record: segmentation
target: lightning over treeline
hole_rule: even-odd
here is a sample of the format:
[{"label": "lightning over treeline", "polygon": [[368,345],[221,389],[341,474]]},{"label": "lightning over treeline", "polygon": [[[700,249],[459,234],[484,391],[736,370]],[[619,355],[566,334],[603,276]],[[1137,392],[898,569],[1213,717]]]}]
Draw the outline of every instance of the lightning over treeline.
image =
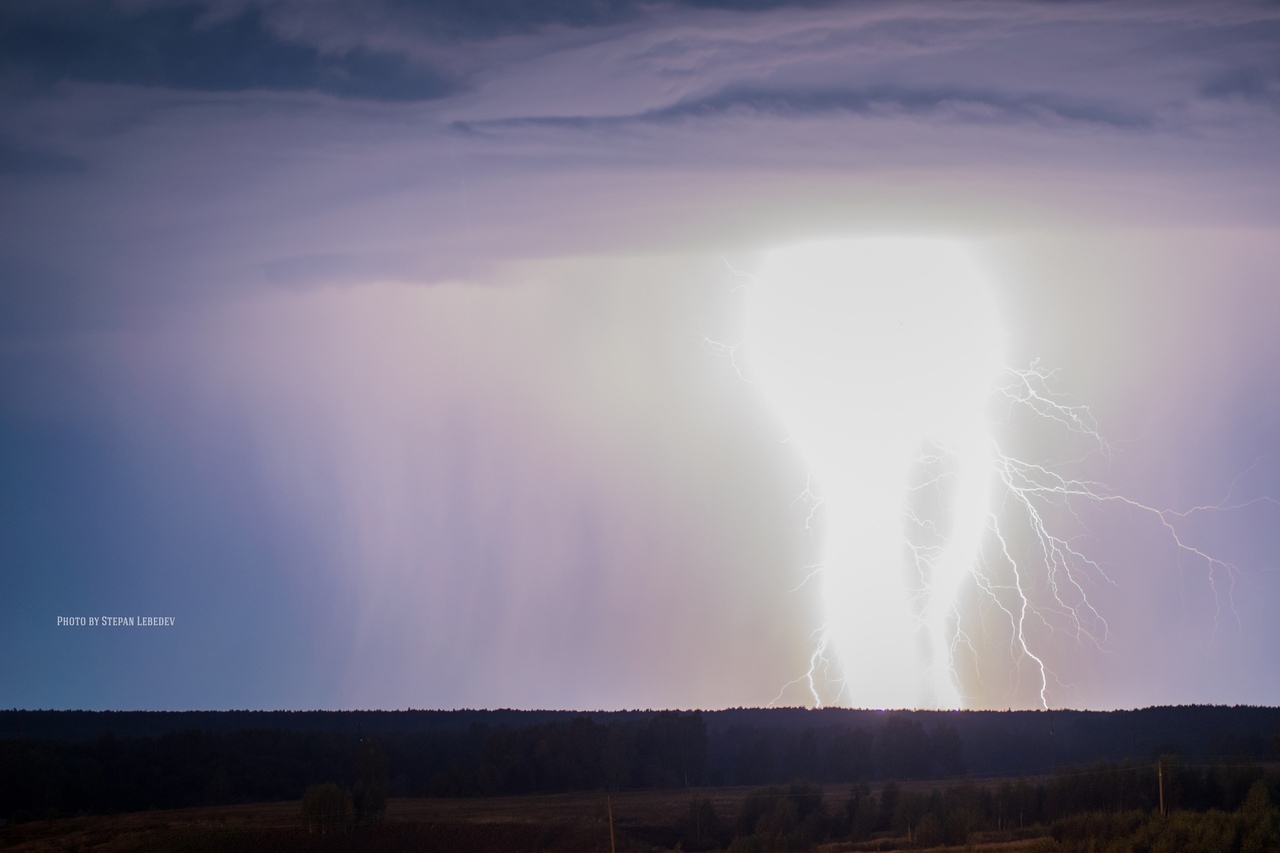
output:
[{"label": "lightning over treeline", "polygon": [[[1058,375],[1038,361],[1019,367],[1007,364],[1003,323],[988,276],[969,247],[955,240],[882,237],[797,244],[767,252],[757,274],[745,276],[745,331],[739,346],[719,345],[742,377],[758,387],[809,466],[809,526],[823,536],[822,557],[802,577],[820,582],[821,614],[807,671],[778,694],[803,684],[811,705],[961,708],[972,704],[985,672],[998,667],[1014,685],[1027,674],[1044,709],[1069,700],[1071,688],[1056,675],[1045,646],[1059,635],[1107,651],[1111,628],[1089,591],[1122,582],[1124,567],[1109,566],[1091,547],[1085,509],[1132,513],[1131,523],[1151,525],[1168,539],[1179,560],[1190,557],[1206,571],[1218,610],[1233,611],[1232,594],[1240,569],[1194,543],[1181,527],[1190,515],[1276,501],[1263,497],[1175,511],[1119,494],[1100,481],[1073,475],[1085,459],[1109,460],[1113,452],[1088,407],[1058,390]],[[1009,448],[1023,445],[1013,433],[1028,428],[1057,445],[1083,447],[1081,459],[1030,458]],[[981,652],[999,635],[1007,651],[997,663]]]}]

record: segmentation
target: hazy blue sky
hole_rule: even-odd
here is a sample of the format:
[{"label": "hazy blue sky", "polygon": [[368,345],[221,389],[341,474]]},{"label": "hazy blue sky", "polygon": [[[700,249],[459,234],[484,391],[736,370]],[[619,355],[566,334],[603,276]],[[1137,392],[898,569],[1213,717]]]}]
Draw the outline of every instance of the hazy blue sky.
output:
[{"label": "hazy blue sky", "polygon": [[[835,524],[803,498],[812,466],[764,390],[752,384],[743,308],[775,248],[800,242],[888,236],[959,241],[987,276],[1009,367],[1055,370],[1054,390],[1090,410],[1111,451],[1051,425],[989,414],[1004,451],[1155,509],[1238,506],[1163,518],[1120,501],[1079,501],[1050,519],[1079,552],[1076,579],[1092,605],[1053,591],[1049,572],[1021,561],[1026,649],[1016,643],[1008,613],[1013,575],[985,540],[985,584],[969,577],[957,597],[955,679],[967,705],[1056,706],[1103,708],[1184,702],[1280,704],[1280,504],[1280,335],[1280,6],[1267,2],[717,2],[212,0],[205,2],[5,2],[0,18],[0,708],[709,707],[812,702],[802,681],[825,619],[820,581],[803,583]],[[57,616],[172,615],[166,628],[58,627]]]}]

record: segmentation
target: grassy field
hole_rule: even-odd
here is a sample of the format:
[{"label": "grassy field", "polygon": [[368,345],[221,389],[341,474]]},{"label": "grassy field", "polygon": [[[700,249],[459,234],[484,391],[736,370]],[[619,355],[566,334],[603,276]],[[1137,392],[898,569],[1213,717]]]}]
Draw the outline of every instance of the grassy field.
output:
[{"label": "grassy field", "polygon": [[[72,817],[28,822],[0,829],[0,849],[7,851],[65,850],[111,852],[152,850],[195,851],[334,851],[351,849],[373,851],[512,851],[584,853],[610,850],[609,810],[613,814],[615,850],[631,853],[677,849],[680,823],[693,797],[709,799],[723,819],[731,821],[751,788],[617,792],[607,797],[600,793],[465,799],[392,799],[383,822],[327,836],[307,832],[297,801],[143,812],[110,816]],[[818,849],[829,852],[907,849],[906,839],[881,838],[871,842],[826,845]],[[1015,840],[1007,834],[975,839],[966,849],[1016,850],[1034,846],[1035,840]],[[824,792],[830,808],[837,808],[848,792],[848,786],[831,786]]]}]

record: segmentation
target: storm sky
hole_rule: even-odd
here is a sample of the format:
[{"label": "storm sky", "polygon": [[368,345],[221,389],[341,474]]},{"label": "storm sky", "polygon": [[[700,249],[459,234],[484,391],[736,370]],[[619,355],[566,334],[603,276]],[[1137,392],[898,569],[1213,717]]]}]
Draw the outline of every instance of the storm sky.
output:
[{"label": "storm sky", "polygon": [[[963,241],[990,277],[1011,366],[1050,369],[1062,398],[1089,407],[1109,450],[1040,423],[1001,425],[1009,452],[1158,509],[1236,506],[1161,519],[1123,503],[1083,504],[1058,519],[1089,565],[1085,626],[1044,604],[1029,635],[1051,670],[1049,705],[1100,709],[1180,702],[1280,704],[1280,503],[1280,256],[1280,5],[1261,2],[733,2],[313,0],[6,2],[0,22],[0,707],[97,709],[462,707],[657,708],[809,703],[802,683],[822,617],[819,586],[803,582],[822,545],[805,497],[808,464],[738,359],[745,293],[768,251],[798,242],[883,235]],[[1039,684],[999,613],[972,583],[960,595],[967,647],[956,669],[966,705],[1037,708]],[[57,616],[174,616],[167,628],[58,627]]]}]

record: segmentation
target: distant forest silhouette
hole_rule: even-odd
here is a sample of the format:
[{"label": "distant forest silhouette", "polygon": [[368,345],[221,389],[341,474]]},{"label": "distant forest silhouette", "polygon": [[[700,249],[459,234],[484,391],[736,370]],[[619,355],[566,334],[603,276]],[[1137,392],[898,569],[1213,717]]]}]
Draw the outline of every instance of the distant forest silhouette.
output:
[{"label": "distant forest silhouette", "polygon": [[822,783],[1058,775],[1029,800],[1038,820],[1053,818],[1046,810],[1084,796],[1125,797],[1125,792],[1072,792],[1068,767],[1112,765],[1132,789],[1129,807],[1141,807],[1151,795],[1155,760],[1167,761],[1169,795],[1185,808],[1236,808],[1261,772],[1252,763],[1276,758],[1280,747],[1280,708],[1189,706],[1112,712],[882,712],[841,709],[738,709],[710,712],[653,711],[578,713],[550,711],[152,712],[0,711],[0,818],[17,821],[34,817],[297,799],[312,785],[331,783],[358,792],[376,788],[378,795],[460,797],[626,789],[777,785],[799,779]]}]

